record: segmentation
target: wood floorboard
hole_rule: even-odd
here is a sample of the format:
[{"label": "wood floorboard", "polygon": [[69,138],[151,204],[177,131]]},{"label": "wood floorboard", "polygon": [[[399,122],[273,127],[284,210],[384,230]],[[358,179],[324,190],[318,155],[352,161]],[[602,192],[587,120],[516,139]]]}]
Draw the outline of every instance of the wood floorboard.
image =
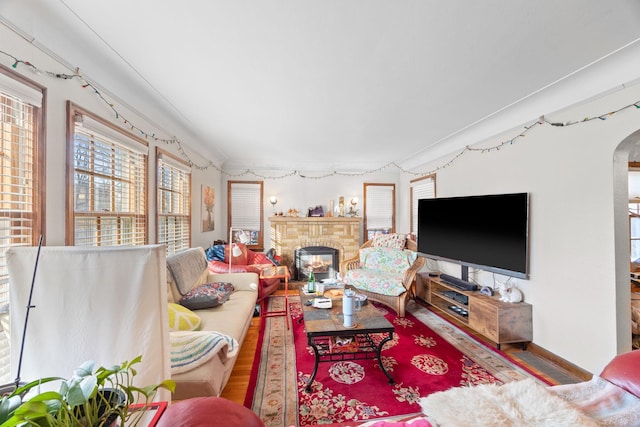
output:
[{"label": "wood floorboard", "polygon": [[[239,353],[239,355],[229,380],[220,396],[243,405],[247,391],[259,336],[260,318],[254,317]],[[503,345],[501,350],[510,357],[520,363],[532,372],[552,384],[562,384],[586,380],[584,373],[573,371],[557,364],[542,355],[532,351],[523,350],[521,346],[509,345]],[[486,340],[461,324],[456,325],[485,342]],[[291,286],[295,289],[288,292],[297,294],[297,288]]]}]

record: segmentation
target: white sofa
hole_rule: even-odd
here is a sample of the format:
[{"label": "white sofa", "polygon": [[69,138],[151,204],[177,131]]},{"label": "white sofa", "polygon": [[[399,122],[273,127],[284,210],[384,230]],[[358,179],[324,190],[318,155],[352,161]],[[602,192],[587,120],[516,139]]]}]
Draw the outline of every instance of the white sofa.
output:
[{"label": "white sofa", "polygon": [[[253,316],[258,295],[259,276],[254,273],[210,274],[203,248],[191,248],[167,257],[167,269],[168,301],[177,303],[185,294],[198,285],[214,282],[229,282],[233,284],[234,291],[226,302],[216,307],[193,311],[202,319],[199,330],[191,334],[206,334],[211,331],[224,335],[236,341],[238,349],[242,344]],[[205,362],[191,369],[176,374],[173,366],[171,378],[176,381],[176,390],[172,399],[180,400],[200,396],[219,396],[226,385],[237,358],[238,351],[229,354],[223,348]],[[175,338],[181,332],[170,332],[172,347],[175,346]]]}]

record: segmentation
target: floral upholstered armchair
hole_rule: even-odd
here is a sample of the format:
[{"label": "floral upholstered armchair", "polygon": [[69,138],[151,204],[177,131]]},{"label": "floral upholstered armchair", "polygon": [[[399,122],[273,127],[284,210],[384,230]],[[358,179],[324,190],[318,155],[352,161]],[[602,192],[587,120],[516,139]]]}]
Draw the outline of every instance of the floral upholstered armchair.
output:
[{"label": "floral upholstered armchair", "polygon": [[354,287],[360,293],[366,295],[368,299],[379,302],[395,310],[399,317],[404,317],[406,303],[413,295],[412,284],[418,271],[425,265],[425,259],[417,256],[417,249],[415,241],[406,239],[404,234],[390,234],[377,236],[366,242],[360,247],[358,255],[341,263],[340,271],[345,283]]}]

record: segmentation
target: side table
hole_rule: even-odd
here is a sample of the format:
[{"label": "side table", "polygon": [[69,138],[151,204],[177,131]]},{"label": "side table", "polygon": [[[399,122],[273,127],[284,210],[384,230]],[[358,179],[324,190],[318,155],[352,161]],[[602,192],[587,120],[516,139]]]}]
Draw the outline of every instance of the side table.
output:
[{"label": "side table", "polygon": [[[288,293],[288,285],[290,274],[288,267],[284,266],[274,266],[261,269],[260,274],[260,279],[284,279],[285,285],[285,291],[284,295],[269,295],[265,296],[259,295],[260,301],[261,330],[264,326],[265,317],[280,316],[285,316],[285,318],[287,329],[289,329],[289,316]],[[268,298],[284,298],[285,302],[285,306],[284,310],[276,310],[268,311]]]}]

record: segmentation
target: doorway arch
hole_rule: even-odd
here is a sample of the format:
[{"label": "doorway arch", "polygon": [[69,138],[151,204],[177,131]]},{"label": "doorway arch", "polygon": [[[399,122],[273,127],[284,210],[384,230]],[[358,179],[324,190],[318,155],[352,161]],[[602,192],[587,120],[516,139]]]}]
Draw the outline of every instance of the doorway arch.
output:
[{"label": "doorway arch", "polygon": [[628,189],[628,174],[630,154],[636,152],[640,153],[640,129],[625,137],[614,151],[613,160],[613,173],[614,223],[616,295],[615,294],[616,308],[617,354],[630,351],[632,347],[631,342],[632,337],[631,328],[631,312],[630,303],[631,299],[630,288],[630,275],[629,270],[630,260],[629,237],[630,233],[628,215],[629,196]]}]

